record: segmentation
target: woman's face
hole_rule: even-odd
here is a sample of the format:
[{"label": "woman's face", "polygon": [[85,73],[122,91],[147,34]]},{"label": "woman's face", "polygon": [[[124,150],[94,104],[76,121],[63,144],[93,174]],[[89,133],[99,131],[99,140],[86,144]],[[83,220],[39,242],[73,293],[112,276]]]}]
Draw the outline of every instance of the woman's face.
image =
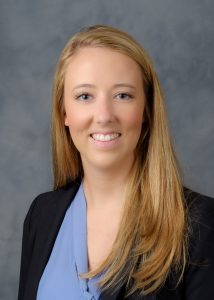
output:
[{"label": "woman's face", "polygon": [[141,70],[137,63],[129,57],[111,49],[105,48],[86,47],[78,50],[71,59],[66,70],[65,77],[64,97],[65,113],[65,125],[69,127],[70,134],[74,144],[80,153],[84,169],[90,167],[102,169],[111,168],[121,168],[121,170],[128,164],[130,165],[133,161],[135,149],[140,136],[143,119],[144,108],[145,104],[145,97],[143,88]]}]

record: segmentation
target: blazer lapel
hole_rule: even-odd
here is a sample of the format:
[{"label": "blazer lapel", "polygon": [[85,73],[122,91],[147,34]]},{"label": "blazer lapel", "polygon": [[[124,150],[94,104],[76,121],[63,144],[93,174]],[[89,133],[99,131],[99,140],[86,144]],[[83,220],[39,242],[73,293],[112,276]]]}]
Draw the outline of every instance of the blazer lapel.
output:
[{"label": "blazer lapel", "polygon": [[[72,201],[80,185],[72,183],[72,186],[69,186],[66,188],[46,195],[45,199],[43,199],[44,203],[44,207],[43,211],[38,217],[38,221],[35,236],[35,241],[33,254],[29,274],[28,281],[26,285],[25,300],[32,300],[36,299],[37,292],[40,279],[51,254],[53,246],[67,209]],[[45,202],[47,203],[48,207],[45,207]]]}]

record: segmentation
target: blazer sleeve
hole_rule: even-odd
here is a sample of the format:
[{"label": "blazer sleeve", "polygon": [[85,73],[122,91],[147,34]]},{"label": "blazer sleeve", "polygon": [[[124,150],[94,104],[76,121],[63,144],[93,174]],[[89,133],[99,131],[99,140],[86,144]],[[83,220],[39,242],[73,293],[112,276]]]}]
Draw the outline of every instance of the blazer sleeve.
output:
[{"label": "blazer sleeve", "polygon": [[32,202],[30,207],[25,218],[23,226],[22,242],[21,259],[20,272],[19,281],[18,300],[20,300],[24,299],[24,294],[26,283],[28,276],[28,272],[31,259],[32,252],[34,240],[33,235],[31,228],[31,225],[32,217],[37,201],[38,197],[36,197],[33,202]]},{"label": "blazer sleeve", "polygon": [[190,300],[213,299],[214,295],[214,199],[209,197],[200,195],[195,193],[195,196],[189,206],[190,223],[189,236],[189,265],[186,272],[185,277],[184,286],[185,284],[185,299]]}]

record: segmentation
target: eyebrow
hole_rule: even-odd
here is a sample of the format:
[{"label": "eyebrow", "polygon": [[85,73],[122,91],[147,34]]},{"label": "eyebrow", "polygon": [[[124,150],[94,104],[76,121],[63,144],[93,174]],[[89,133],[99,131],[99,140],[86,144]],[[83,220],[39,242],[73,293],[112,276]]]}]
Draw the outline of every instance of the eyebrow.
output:
[{"label": "eyebrow", "polygon": [[[121,87],[128,87],[134,89],[136,89],[136,87],[128,83],[118,83],[113,86],[114,88]],[[85,83],[77,85],[76,85],[73,90],[83,87],[95,88],[96,86],[96,85]]]}]

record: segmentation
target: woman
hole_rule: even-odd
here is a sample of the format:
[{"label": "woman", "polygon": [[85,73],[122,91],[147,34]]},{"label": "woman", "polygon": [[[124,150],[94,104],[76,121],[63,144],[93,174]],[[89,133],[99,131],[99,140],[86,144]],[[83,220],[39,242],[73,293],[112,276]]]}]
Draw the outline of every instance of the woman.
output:
[{"label": "woman", "polygon": [[33,202],[29,210],[24,223],[19,295],[19,300],[70,299],[126,299],[159,299],[211,299],[214,292],[213,282],[214,270],[214,207],[212,199],[198,194],[183,187],[175,155],[169,134],[163,96],[157,77],[150,60],[140,45],[129,35],[115,28],[101,25],[96,25],[79,32],[69,40],[60,57],[56,71],[53,90],[52,129],[52,138],[54,181],[54,190],[38,196]]}]

